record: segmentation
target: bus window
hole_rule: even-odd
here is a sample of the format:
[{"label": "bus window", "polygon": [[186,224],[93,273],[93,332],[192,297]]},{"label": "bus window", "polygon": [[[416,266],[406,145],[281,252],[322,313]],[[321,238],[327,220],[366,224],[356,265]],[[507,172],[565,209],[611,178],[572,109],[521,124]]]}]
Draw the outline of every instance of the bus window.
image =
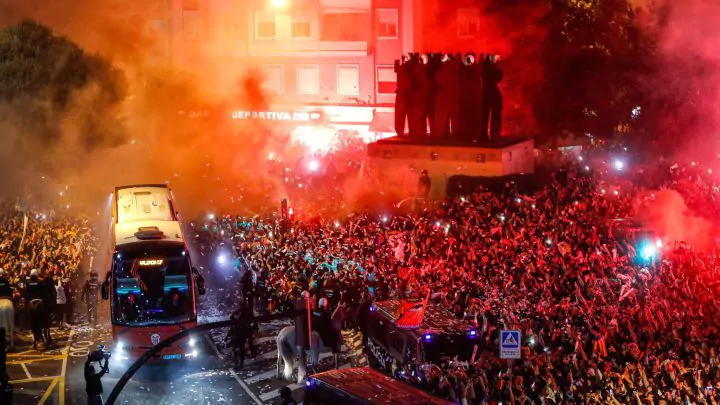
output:
[{"label": "bus window", "polygon": [[139,326],[147,322],[172,324],[193,320],[195,316],[193,304],[191,267],[187,256],[184,252],[184,247],[145,243],[139,248],[134,249],[130,247],[121,250],[115,257],[113,265],[113,273],[114,281],[111,285],[114,290],[112,305],[113,323],[131,326]]}]

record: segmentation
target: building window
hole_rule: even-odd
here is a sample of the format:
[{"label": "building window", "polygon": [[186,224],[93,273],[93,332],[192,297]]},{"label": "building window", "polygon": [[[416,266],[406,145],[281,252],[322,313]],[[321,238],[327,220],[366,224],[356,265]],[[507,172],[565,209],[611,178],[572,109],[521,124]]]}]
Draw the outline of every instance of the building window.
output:
[{"label": "building window", "polygon": [[461,8],[457,10],[457,21],[458,37],[463,38],[470,38],[479,35],[480,25],[479,9],[475,8]]},{"label": "building window", "polygon": [[268,39],[275,38],[276,34],[276,27],[275,16],[273,13],[265,12],[256,12],[255,17],[256,39]]},{"label": "building window", "polygon": [[360,95],[359,82],[359,65],[337,65],[337,95]]},{"label": "building window", "polygon": [[372,20],[369,12],[362,12],[354,13],[348,12],[346,13],[338,13],[324,14],[321,16],[320,37],[320,41],[369,41],[371,30],[366,28],[371,24]]},{"label": "building window", "polygon": [[277,94],[281,94],[284,92],[283,67],[282,65],[262,65],[263,82],[264,88],[270,92]]},{"label": "building window", "polygon": [[307,38],[311,37],[311,26],[310,22],[304,21],[292,21],[291,34],[293,38]]},{"label": "building window", "polygon": [[297,68],[297,84],[298,94],[305,95],[315,95],[319,94],[319,69],[318,65],[299,65]]},{"label": "building window", "polygon": [[398,9],[376,9],[376,16],[377,32],[378,38],[384,38],[391,39],[398,38]]},{"label": "building window", "polygon": [[196,10],[184,10],[183,13],[183,36],[186,41],[198,41],[202,39],[202,32],[203,24],[201,12]]},{"label": "building window", "polygon": [[394,70],[394,66],[377,66],[377,94],[393,94],[396,92],[397,84],[397,75]]}]

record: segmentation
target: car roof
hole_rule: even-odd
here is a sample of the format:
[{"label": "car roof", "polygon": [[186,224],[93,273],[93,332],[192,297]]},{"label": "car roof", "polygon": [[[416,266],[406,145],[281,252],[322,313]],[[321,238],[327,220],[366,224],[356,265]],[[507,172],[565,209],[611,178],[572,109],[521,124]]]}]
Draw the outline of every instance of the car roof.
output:
[{"label": "car roof", "polygon": [[[413,331],[422,334],[428,333],[431,334],[452,334],[465,333],[475,328],[469,323],[456,318],[450,311],[440,306],[431,304],[427,306],[422,322],[419,327]],[[380,314],[394,323],[397,321],[395,314],[396,314],[401,304],[401,300],[395,299],[377,301],[372,303]]]},{"label": "car roof", "polygon": [[312,381],[315,380],[363,400],[370,404],[386,404],[390,403],[398,405],[450,405],[450,402],[432,396],[404,383],[366,367],[337,370],[333,370],[321,373],[308,377],[308,386],[312,386]]}]

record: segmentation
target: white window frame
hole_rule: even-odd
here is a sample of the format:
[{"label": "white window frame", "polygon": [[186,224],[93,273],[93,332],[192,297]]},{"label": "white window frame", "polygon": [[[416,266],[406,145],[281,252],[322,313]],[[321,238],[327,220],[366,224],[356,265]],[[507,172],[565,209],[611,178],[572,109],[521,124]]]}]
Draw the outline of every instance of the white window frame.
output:
[{"label": "white window frame", "polygon": [[[311,20],[304,18],[300,18],[291,16],[290,21],[290,37],[294,40],[307,40],[313,38],[313,25]],[[309,31],[308,36],[293,36],[293,27],[295,23],[307,23],[309,27]]]},{"label": "white window frame", "polygon": [[[359,96],[360,94],[361,77],[360,70],[360,64],[336,64],[336,91],[337,95],[350,96]],[[357,92],[353,93],[340,93],[340,77],[339,73],[342,68],[347,68],[351,67],[356,69],[358,78],[357,83]]]},{"label": "white window frame", "polygon": [[[297,87],[296,85],[297,91],[296,89],[298,95],[312,96],[313,95],[319,95],[320,91],[319,74],[319,64],[297,64],[295,70],[296,68],[296,77]],[[307,68],[311,67],[315,69],[316,81],[316,85],[315,92],[311,93],[302,93],[300,90],[300,72],[301,68]]]},{"label": "white window frame", "polygon": [[[480,28],[480,13],[478,8],[472,7],[466,8],[458,8],[456,11],[457,33],[457,38],[475,38],[479,34]],[[472,13],[476,14],[475,15],[475,21],[474,21],[477,25],[478,29],[476,33],[466,34],[461,34],[461,26],[469,27],[469,22],[472,22],[470,18],[465,18],[461,19],[461,14],[464,17],[470,16],[468,15]]]},{"label": "white window frame", "polygon": [[[394,95],[395,93],[394,91],[390,93],[381,93],[379,90],[379,86],[380,80],[379,82],[380,75],[379,73],[381,69],[388,69],[394,72],[394,65],[388,65],[378,64],[377,66],[376,64],[375,86],[375,90],[377,95]],[[397,79],[395,82],[397,87]]]},{"label": "white window frame", "polygon": [[376,26],[376,30],[379,23],[378,18],[380,12],[386,11],[393,12],[395,17],[395,36],[385,36],[378,34],[376,39],[398,39],[399,35],[399,9],[395,8],[377,8],[375,11],[375,21],[373,22]]},{"label": "white window frame", "polygon": [[272,68],[279,67],[281,75],[280,76],[280,91],[276,94],[283,94],[285,93],[284,66],[283,64],[262,64],[261,68],[262,72],[263,86],[265,83],[265,76],[264,72],[266,68]]},{"label": "white window frame", "polygon": [[[277,37],[278,26],[277,25],[277,19],[275,13],[268,11],[255,11],[254,16],[254,38],[257,40],[263,40],[276,39]],[[272,14],[273,21],[274,27],[274,32],[272,37],[259,36],[259,28],[261,22],[268,22],[263,18],[269,14]]]}]

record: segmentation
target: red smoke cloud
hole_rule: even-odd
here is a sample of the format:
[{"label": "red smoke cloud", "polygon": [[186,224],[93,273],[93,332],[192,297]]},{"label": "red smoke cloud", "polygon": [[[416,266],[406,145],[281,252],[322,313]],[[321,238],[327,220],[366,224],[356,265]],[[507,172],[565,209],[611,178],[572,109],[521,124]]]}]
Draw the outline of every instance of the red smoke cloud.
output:
[{"label": "red smoke cloud", "polygon": [[711,249],[715,243],[715,227],[709,220],[696,215],[689,210],[682,196],[676,191],[668,189],[662,189],[653,193],[656,197],[638,210],[640,222],[656,231],[667,244],[672,244],[683,241],[699,249]]},{"label": "red smoke cloud", "polygon": [[[439,0],[430,0],[423,3],[423,25],[415,28],[421,33],[422,38],[419,52],[474,53],[484,53],[499,54],[502,60],[501,65],[505,74],[500,86],[504,96],[505,133],[514,134],[520,132],[531,133],[537,128],[533,115],[532,102],[545,76],[542,57],[543,45],[547,36],[546,24],[541,23],[548,11],[546,7],[533,1],[507,2],[502,2],[501,6],[492,5],[487,2],[474,2],[466,9],[458,3]],[[480,31],[472,37],[463,37],[459,35],[457,22],[459,13],[472,13],[472,7],[477,8],[477,23]]]},{"label": "red smoke cloud", "polygon": [[705,157],[716,156],[720,148],[720,50],[720,25],[717,20],[720,13],[720,2],[713,0],[689,0],[680,2],[669,0],[630,0],[635,8],[639,23],[645,34],[655,42],[657,58],[653,73],[643,85],[649,89],[649,108],[663,108],[662,113],[652,117],[657,122],[653,136],[664,137],[673,148],[673,154],[687,155],[690,160],[698,160]]}]

